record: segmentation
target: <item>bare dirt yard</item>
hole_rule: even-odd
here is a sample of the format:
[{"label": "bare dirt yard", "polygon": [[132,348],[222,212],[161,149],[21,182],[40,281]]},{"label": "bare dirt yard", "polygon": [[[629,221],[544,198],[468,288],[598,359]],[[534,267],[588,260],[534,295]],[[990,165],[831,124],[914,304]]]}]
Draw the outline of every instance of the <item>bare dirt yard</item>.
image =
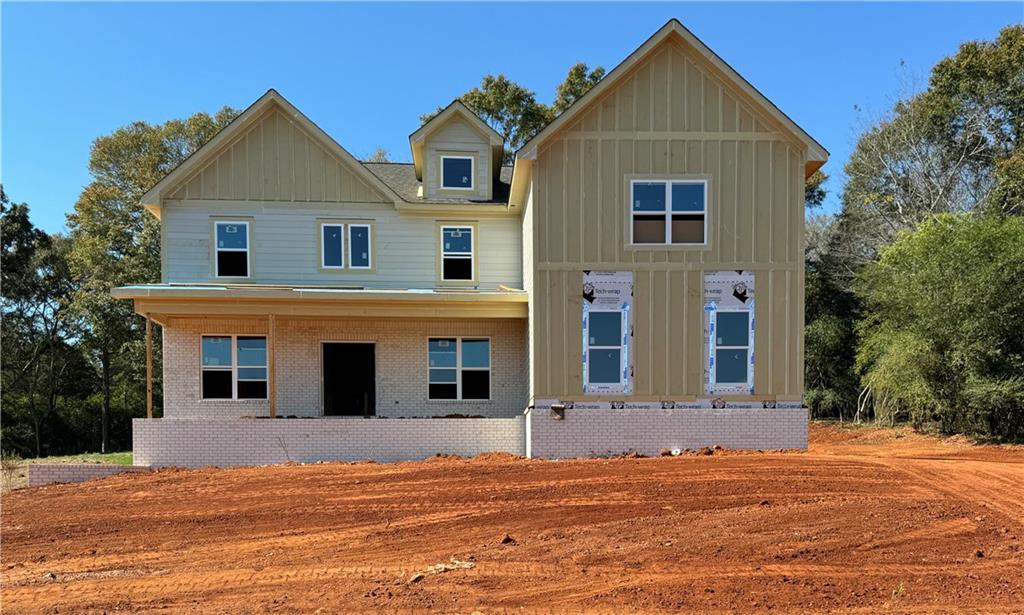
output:
[{"label": "bare dirt yard", "polygon": [[396,464],[342,463],[238,469],[170,470],[17,491],[2,499],[2,613],[165,612],[205,613],[394,611],[469,612],[860,612],[1024,612],[1024,450],[927,437],[905,430],[840,428],[813,425],[809,453],[731,453],[657,458],[542,462],[497,455]]}]

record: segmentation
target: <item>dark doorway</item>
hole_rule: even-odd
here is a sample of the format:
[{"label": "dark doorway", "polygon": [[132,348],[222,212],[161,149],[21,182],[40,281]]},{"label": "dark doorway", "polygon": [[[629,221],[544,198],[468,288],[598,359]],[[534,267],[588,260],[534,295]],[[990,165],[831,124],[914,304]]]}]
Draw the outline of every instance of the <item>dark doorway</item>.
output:
[{"label": "dark doorway", "polygon": [[375,346],[371,343],[344,343],[324,342],[322,346],[324,416],[375,416]]}]

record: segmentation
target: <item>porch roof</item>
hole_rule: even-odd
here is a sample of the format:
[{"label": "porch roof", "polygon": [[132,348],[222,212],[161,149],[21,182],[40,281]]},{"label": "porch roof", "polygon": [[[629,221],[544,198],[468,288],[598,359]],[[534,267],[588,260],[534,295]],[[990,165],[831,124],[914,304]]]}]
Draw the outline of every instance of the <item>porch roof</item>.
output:
[{"label": "porch roof", "polygon": [[282,316],[311,317],[346,316],[361,317],[526,318],[528,297],[526,291],[514,289],[480,290],[460,288],[382,288],[237,284],[164,284],[125,285],[111,290],[113,298],[133,300],[136,313],[149,315],[163,325],[170,316],[204,317],[277,315]]}]

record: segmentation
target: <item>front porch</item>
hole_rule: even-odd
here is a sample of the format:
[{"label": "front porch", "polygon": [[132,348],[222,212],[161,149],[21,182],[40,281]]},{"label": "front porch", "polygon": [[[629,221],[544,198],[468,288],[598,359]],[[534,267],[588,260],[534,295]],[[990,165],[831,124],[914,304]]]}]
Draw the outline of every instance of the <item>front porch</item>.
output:
[{"label": "front porch", "polygon": [[135,311],[147,319],[147,418],[152,418],[152,324],[163,326],[164,418],[317,417],[335,415],[373,416],[390,418],[448,416],[506,418],[520,415],[528,401],[527,296],[522,290],[479,291],[471,289],[372,289],[326,287],[302,288],[256,285],[201,285],[159,284],[114,289],[114,297],[134,300]]}]

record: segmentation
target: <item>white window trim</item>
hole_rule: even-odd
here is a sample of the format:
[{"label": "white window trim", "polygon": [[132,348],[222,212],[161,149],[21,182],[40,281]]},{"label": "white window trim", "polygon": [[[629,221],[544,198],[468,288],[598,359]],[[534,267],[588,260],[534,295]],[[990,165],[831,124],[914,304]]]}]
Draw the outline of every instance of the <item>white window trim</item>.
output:
[{"label": "white window trim", "polygon": [[[440,159],[441,161],[439,181],[440,189],[445,190],[452,190],[471,191],[475,190],[475,156],[441,155]],[[444,183],[444,164],[447,159],[458,160],[469,160],[471,164],[470,167],[470,187],[458,186],[446,186]]]},{"label": "white window trim", "polygon": [[[348,242],[346,240],[346,225],[343,223],[321,222],[320,227],[321,261],[321,269],[339,270],[344,269],[346,261],[345,254],[345,249]],[[324,237],[324,232],[326,227],[337,227],[341,229],[341,252],[340,256],[341,260],[341,265],[327,265],[326,260],[327,252],[327,244]]]},{"label": "white window trim", "polygon": [[[752,345],[752,332],[750,331],[752,312],[746,309],[721,309],[715,311],[715,329],[716,335],[714,340],[715,362],[715,368],[714,379],[716,385],[720,383],[729,386],[745,384],[749,383],[751,366],[750,362]],[[717,342],[717,333],[719,329],[718,316],[722,313],[738,313],[747,315],[747,322],[746,331],[748,339],[746,345],[719,345]],[[721,382],[718,378],[718,372],[719,364],[717,353],[720,350],[746,350],[746,359],[744,365],[746,370],[745,377],[742,381],[736,382]]]},{"label": "white window trim", "polygon": [[[630,230],[630,247],[659,246],[708,246],[708,181],[704,179],[673,179],[643,178],[645,179],[631,179],[629,194]],[[665,199],[665,211],[634,211],[634,186],[638,184],[664,183],[666,192]],[[672,192],[671,187],[675,184],[700,184],[703,188],[703,209],[699,212],[694,211],[672,212]],[[682,243],[675,243],[671,242],[672,222],[672,216],[703,216],[703,241],[699,243],[686,242]],[[645,216],[655,216],[662,213],[665,217],[665,234],[664,241],[660,243],[636,243],[634,239],[635,219],[636,215]]]},{"label": "white window trim", "polygon": [[[441,265],[441,281],[470,282],[476,279],[475,262],[474,254],[475,246],[475,228],[472,226],[448,225],[442,225],[440,231]],[[470,252],[460,252],[446,251],[444,245],[444,238],[445,230],[456,229],[464,232],[468,230],[470,234]],[[445,277],[444,261],[447,257],[458,259],[463,259],[468,258],[471,267],[470,272],[470,277],[466,279],[460,278],[449,278]]]},{"label": "white window trim", "polygon": [[[427,377],[427,400],[433,402],[452,402],[456,401],[475,402],[490,402],[493,380],[491,372],[493,367],[492,356],[492,345],[490,336],[438,336],[428,338],[427,348],[428,352],[427,363],[428,370]],[[454,339],[456,347],[456,364],[455,368],[456,374],[456,398],[430,398],[430,370],[449,370],[454,368],[448,367],[431,367],[429,358],[430,344],[431,340],[442,340],[445,339]],[[489,372],[488,398],[482,398],[464,399],[462,392],[462,371],[484,371]],[[488,368],[462,367],[462,340],[475,341],[488,341]]]},{"label": "white window trim", "polygon": [[[356,224],[349,224],[345,234],[345,240],[349,248],[348,256],[349,268],[355,270],[365,270],[372,269],[373,264],[372,259],[372,226],[369,224],[358,223]],[[365,228],[367,231],[367,265],[355,265],[355,260],[352,255],[353,245],[351,238],[351,231],[355,228]]]},{"label": "white window trim", "polygon": [[[214,231],[213,235],[214,247],[214,269],[215,277],[220,278],[234,278],[239,279],[252,277],[252,262],[250,250],[252,245],[252,239],[249,221],[214,220]],[[221,275],[219,269],[219,260],[218,256],[220,252],[246,252],[246,268],[247,274],[244,276],[233,276]],[[245,227],[246,241],[246,248],[242,249],[236,248],[222,248],[218,246],[218,228],[222,225],[240,225]]]},{"label": "white window trim", "polygon": [[[204,333],[199,336],[199,361],[200,365],[199,396],[200,402],[237,402],[265,401],[269,399],[269,365],[265,363],[262,367],[267,370],[267,379],[243,379],[242,382],[267,382],[267,395],[261,398],[238,398],[238,382],[237,337],[256,338],[263,338],[266,347],[268,336],[259,334],[236,334]],[[230,371],[232,375],[232,398],[207,398],[203,396],[202,371]],[[203,338],[229,338],[231,347],[230,351],[231,367],[219,366],[203,366]],[[258,368],[262,366],[242,366]]]},{"label": "white window trim", "polygon": [[[622,386],[626,385],[623,367],[623,362],[625,359],[625,347],[621,338],[626,330],[626,311],[619,309],[597,309],[591,308],[588,313],[588,323],[585,340],[587,353],[586,360],[587,375],[585,385],[602,386],[607,386],[615,384]],[[617,345],[592,345],[590,342],[590,330],[593,313],[615,313],[619,314],[620,320],[620,343]],[[618,372],[619,378],[617,382],[592,382],[591,377],[592,371],[590,365],[589,355],[591,350],[619,350],[619,361]]]}]

